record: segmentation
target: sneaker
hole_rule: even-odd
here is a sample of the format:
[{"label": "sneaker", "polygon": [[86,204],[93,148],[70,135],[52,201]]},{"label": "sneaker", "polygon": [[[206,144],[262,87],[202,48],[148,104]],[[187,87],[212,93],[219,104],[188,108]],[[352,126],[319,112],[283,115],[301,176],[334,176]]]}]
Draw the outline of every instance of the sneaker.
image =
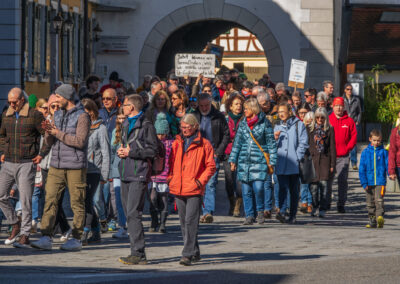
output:
[{"label": "sneaker", "polygon": [[311,213],[313,209],[312,205],[308,205],[307,208],[307,213]]},{"label": "sneaker", "polygon": [[92,231],[92,233],[91,237],[87,240],[88,244],[92,244],[101,243],[101,236],[99,231]]},{"label": "sneaker", "polygon": [[129,265],[143,265],[147,264],[147,261],[145,256],[141,257],[142,256],[133,256],[131,255],[127,257],[120,257],[119,260],[121,263]]},{"label": "sneaker", "polygon": [[19,248],[26,248],[30,247],[30,245],[29,236],[24,235],[23,234],[18,242],[14,242],[13,245],[14,247]]},{"label": "sneaker", "polygon": [[102,233],[106,233],[108,231],[108,227],[107,220],[102,220],[104,221],[100,221],[101,231]]},{"label": "sneaker", "polygon": [[357,165],[354,165],[353,168],[353,170],[357,171],[358,169]]},{"label": "sneaker", "polygon": [[377,228],[377,222],[375,216],[370,216],[369,218],[369,222],[366,226],[366,228]]},{"label": "sneaker", "polygon": [[316,213],[317,209],[313,208],[311,212],[311,216],[314,217],[316,217]]},{"label": "sneaker", "polygon": [[61,250],[70,251],[80,251],[82,249],[82,245],[81,241],[74,238],[72,238],[68,240],[62,245],[60,247]]},{"label": "sneaker", "polygon": [[194,263],[199,262],[201,259],[200,253],[197,253],[197,254],[193,256],[191,260],[193,264]]},{"label": "sneaker", "polygon": [[287,222],[289,224],[296,224],[296,218],[294,217],[290,217]]},{"label": "sneaker", "polygon": [[341,214],[346,213],[344,206],[337,206],[337,212],[339,213],[343,213]]},{"label": "sneaker", "polygon": [[119,228],[118,232],[113,234],[112,237],[113,238],[120,239],[124,239],[129,238],[128,234],[126,229],[122,228]]},{"label": "sneaker", "polygon": [[88,244],[89,235],[90,231],[85,228],[82,234],[81,240],[82,246],[87,246]]},{"label": "sneaker", "polygon": [[166,228],[165,224],[161,224],[158,231],[159,233],[163,233],[163,234],[167,232],[166,229]]},{"label": "sneaker", "polygon": [[384,220],[383,216],[379,216],[377,219],[377,228],[383,228],[384,226]]},{"label": "sneaker", "polygon": [[70,237],[72,233],[72,229],[70,228],[66,233],[62,234],[61,238],[60,236],[60,241],[62,242],[66,242],[69,238],[70,240]]},{"label": "sneaker", "polygon": [[304,214],[307,213],[308,204],[306,203],[302,203],[300,207],[300,211]]},{"label": "sneaker", "polygon": [[11,226],[12,228],[9,238],[8,237],[5,241],[5,245],[9,245],[12,244],[16,241],[20,234],[20,222],[16,222],[18,223],[14,224]]},{"label": "sneaker", "polygon": [[243,225],[253,225],[254,221],[254,218],[252,217],[247,217],[244,222]]},{"label": "sneaker", "polygon": [[272,215],[270,210],[265,210],[264,213],[264,218],[267,219],[271,219],[271,217]]},{"label": "sneaker", "polygon": [[264,213],[265,212],[260,211],[259,213],[258,211],[257,219],[257,223],[261,225],[262,224],[265,222]]},{"label": "sneaker", "polygon": [[210,214],[206,214],[204,219],[204,223],[213,223],[213,216]]},{"label": "sneaker", "polygon": [[31,247],[44,250],[51,250],[52,248],[52,239],[48,236],[42,236],[38,241],[32,242],[31,243]]},{"label": "sneaker", "polygon": [[37,233],[37,226],[38,222],[34,220],[32,220],[31,233]]},{"label": "sneaker", "polygon": [[276,215],[276,219],[282,223],[285,223],[286,221],[284,214],[283,216],[279,211]]},{"label": "sneaker", "polygon": [[152,232],[156,232],[156,228],[150,227],[148,231],[149,232],[154,233]]},{"label": "sneaker", "polygon": [[116,223],[115,220],[111,220],[108,224],[108,231],[116,231],[117,229]]},{"label": "sneaker", "polygon": [[191,258],[186,257],[182,257],[179,262],[180,265],[188,266],[192,265],[192,261]]},{"label": "sneaker", "polygon": [[325,218],[326,212],[322,210],[320,211],[319,212],[319,218]]}]

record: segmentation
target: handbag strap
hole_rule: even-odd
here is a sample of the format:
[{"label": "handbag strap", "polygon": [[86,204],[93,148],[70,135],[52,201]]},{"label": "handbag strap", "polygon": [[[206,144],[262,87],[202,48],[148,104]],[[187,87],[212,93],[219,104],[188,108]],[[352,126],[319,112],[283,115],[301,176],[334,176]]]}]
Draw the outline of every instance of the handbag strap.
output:
[{"label": "handbag strap", "polygon": [[252,133],[251,130],[249,132],[251,137],[258,147],[263,154],[266,160],[268,167],[270,167],[270,161],[268,153],[267,153],[263,150],[261,146],[255,138]]}]

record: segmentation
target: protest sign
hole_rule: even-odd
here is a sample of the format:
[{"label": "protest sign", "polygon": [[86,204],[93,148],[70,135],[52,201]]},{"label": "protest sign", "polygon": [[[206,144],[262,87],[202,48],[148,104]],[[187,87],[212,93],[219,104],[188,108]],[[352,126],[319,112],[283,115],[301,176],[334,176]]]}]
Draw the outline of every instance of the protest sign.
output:
[{"label": "protest sign", "polygon": [[196,77],[200,74],[203,74],[203,76],[213,78],[215,77],[215,61],[216,59],[215,54],[176,54],[175,59],[175,72],[176,76],[181,77],[187,76]]},{"label": "protest sign", "polygon": [[307,63],[308,62],[299,60],[293,59],[292,58],[291,65],[289,76],[288,86],[296,88],[300,88],[303,89],[304,87],[306,72],[307,67]]}]

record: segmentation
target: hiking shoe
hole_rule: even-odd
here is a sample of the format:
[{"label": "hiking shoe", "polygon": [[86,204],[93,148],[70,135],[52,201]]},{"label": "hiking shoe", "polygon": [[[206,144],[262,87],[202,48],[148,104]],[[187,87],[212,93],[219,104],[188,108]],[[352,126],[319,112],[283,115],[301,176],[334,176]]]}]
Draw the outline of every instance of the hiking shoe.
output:
[{"label": "hiking shoe", "polygon": [[257,223],[261,225],[262,224],[265,222],[264,213],[265,212],[261,211],[259,213],[258,211],[257,219]]},{"label": "hiking shoe", "polygon": [[377,219],[377,228],[383,228],[384,226],[384,220],[383,216],[379,216]]},{"label": "hiking shoe", "polygon": [[182,257],[179,262],[180,265],[188,266],[192,265],[192,262],[190,258],[186,257]]},{"label": "hiking shoe", "polygon": [[311,213],[313,209],[312,205],[308,205],[307,208],[307,213]]},{"label": "hiking shoe", "polygon": [[127,231],[127,230],[123,228],[119,228],[119,229],[116,234],[115,232],[112,236],[112,238],[120,239],[124,239],[129,238]]},{"label": "hiking shoe", "polygon": [[87,240],[88,244],[93,244],[102,242],[101,241],[101,236],[99,231],[92,231],[92,233],[91,237]]},{"label": "hiking shoe", "polygon": [[353,167],[353,171],[354,169],[355,171],[359,169],[358,168],[357,165],[354,165]]},{"label": "hiking shoe", "polygon": [[319,218],[325,218],[326,212],[324,210],[320,210],[319,213]]},{"label": "hiking shoe", "polygon": [[284,215],[282,215],[279,211],[276,215],[276,219],[282,223],[285,223],[286,220]]},{"label": "hiking shoe", "polygon": [[102,233],[106,233],[108,231],[108,227],[107,220],[102,220],[104,221],[100,221],[101,231]]},{"label": "hiking shoe", "polygon": [[344,206],[337,206],[337,212],[339,213],[343,213],[341,214],[346,213]]},{"label": "hiking shoe", "polygon": [[253,225],[254,221],[254,218],[252,217],[247,217],[244,222],[243,225]]},{"label": "hiking shoe", "polygon": [[62,245],[60,247],[61,250],[70,251],[80,251],[82,249],[82,245],[81,241],[74,238],[72,238],[68,240]]},{"label": "hiking shoe", "polygon": [[115,231],[117,230],[117,226],[115,220],[111,220],[108,224],[108,231]]},{"label": "hiking shoe", "polygon": [[200,253],[197,253],[197,254],[193,256],[191,260],[193,264],[194,263],[199,262],[201,259]]},{"label": "hiking shoe", "polygon": [[11,226],[12,228],[10,236],[5,240],[5,245],[9,245],[14,243],[16,241],[20,234],[20,222],[16,222],[18,223],[14,224]]},{"label": "hiking shoe", "polygon": [[210,214],[206,214],[204,217],[204,223],[213,223],[213,216]]},{"label": "hiking shoe", "polygon": [[52,248],[52,239],[48,236],[42,236],[38,241],[32,242],[30,243],[31,247],[44,250],[51,250]]},{"label": "hiking shoe", "polygon": [[62,242],[66,242],[70,237],[72,233],[72,229],[70,228],[69,230],[60,237],[60,241]]},{"label": "hiking shoe", "polygon": [[29,236],[24,235],[23,234],[18,242],[14,242],[13,245],[14,247],[19,248],[26,248],[30,247],[30,245]]},{"label": "hiking shoe", "polygon": [[272,215],[270,210],[265,210],[264,213],[264,219],[271,219],[271,217]]},{"label": "hiking shoe", "polygon": [[300,212],[304,213],[303,214],[307,213],[308,204],[306,203],[302,203],[300,207]]},{"label": "hiking shoe", "polygon": [[366,228],[377,228],[377,222],[375,216],[370,216],[369,218],[369,222],[366,226]]},{"label": "hiking shoe", "polygon": [[129,255],[131,256],[124,257],[120,257],[119,260],[121,263],[129,265],[143,265],[147,264],[147,260],[145,256],[141,257],[142,256],[137,256]]}]

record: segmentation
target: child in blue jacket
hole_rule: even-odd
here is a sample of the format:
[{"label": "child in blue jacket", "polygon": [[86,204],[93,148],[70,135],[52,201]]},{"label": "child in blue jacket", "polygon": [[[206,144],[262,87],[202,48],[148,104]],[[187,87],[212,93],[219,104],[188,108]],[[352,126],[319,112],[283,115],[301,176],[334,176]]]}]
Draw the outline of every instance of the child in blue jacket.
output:
[{"label": "child in blue jacket", "polygon": [[383,213],[384,215],[384,203],[383,198],[385,193],[386,179],[388,172],[388,151],[384,149],[381,144],[382,138],[382,134],[380,130],[373,129],[369,136],[370,145],[362,152],[360,161],[359,172],[360,183],[366,192],[366,199],[369,218],[369,223],[365,226],[368,228],[383,228],[384,222]]}]

